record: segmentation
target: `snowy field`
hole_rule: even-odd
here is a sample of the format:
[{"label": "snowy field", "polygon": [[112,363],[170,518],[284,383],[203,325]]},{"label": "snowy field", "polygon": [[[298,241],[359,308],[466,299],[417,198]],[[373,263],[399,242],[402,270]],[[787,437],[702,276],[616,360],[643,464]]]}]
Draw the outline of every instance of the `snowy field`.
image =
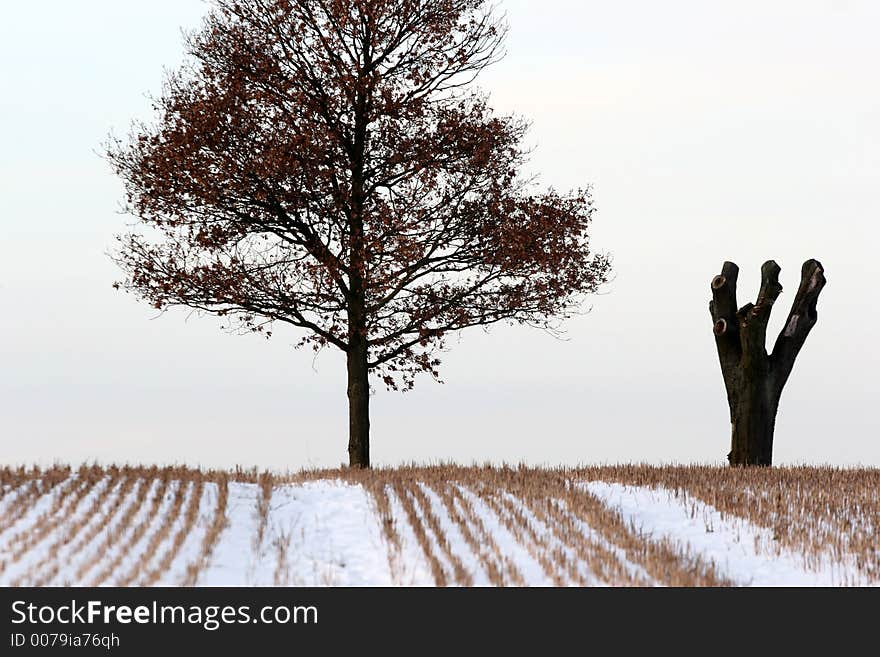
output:
[{"label": "snowy field", "polygon": [[242,480],[190,471],[83,468],[65,473],[5,474],[0,499],[0,585],[392,586],[544,586],[565,585],[588,586],[828,586],[873,584],[877,579],[858,544],[858,532],[835,542],[819,542],[817,547],[798,549],[795,540],[781,541],[779,529],[717,507],[679,488],[628,484],[587,475],[476,469],[391,471],[353,476],[314,475],[283,481],[266,478]]}]

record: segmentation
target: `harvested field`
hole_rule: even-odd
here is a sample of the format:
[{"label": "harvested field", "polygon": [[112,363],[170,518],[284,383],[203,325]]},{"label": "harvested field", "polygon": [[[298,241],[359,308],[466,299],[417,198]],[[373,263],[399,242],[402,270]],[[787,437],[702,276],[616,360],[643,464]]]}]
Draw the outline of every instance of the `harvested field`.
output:
[{"label": "harvested field", "polygon": [[115,585],[518,586],[624,586],[873,585],[880,581],[880,548],[875,536],[880,523],[880,471],[809,468],[747,470],[705,467],[604,467],[560,470],[453,466],[366,471],[323,471],[281,476],[251,471],[205,472],[180,467],[150,468],[84,466],[77,469],[0,469],[0,585]]}]

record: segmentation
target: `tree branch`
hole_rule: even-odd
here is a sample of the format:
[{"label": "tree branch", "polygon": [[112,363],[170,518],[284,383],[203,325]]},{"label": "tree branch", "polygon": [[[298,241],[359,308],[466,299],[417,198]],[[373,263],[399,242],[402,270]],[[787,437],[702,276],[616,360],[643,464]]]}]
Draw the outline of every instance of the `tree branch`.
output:
[{"label": "tree branch", "polygon": [[783,289],[778,280],[780,268],[776,262],[771,260],[766,262],[762,267],[762,282],[756,304],[749,303],[737,312],[737,320],[742,351],[742,363],[744,368],[763,371],[769,368],[766,349],[766,331],[773,305]]},{"label": "tree branch", "polygon": [[722,371],[729,396],[733,388],[733,377],[741,357],[742,351],[739,335],[739,323],[737,319],[737,304],[736,289],[739,270],[736,264],[728,261],[723,264],[722,272],[711,281],[711,289],[713,298],[710,304],[710,312],[714,323],[713,328]]},{"label": "tree branch", "polygon": [[809,260],[803,264],[800,285],[784,327],[777,339],[771,357],[771,362],[774,372],[774,383],[778,390],[782,389],[790,374],[797,356],[811,330],[817,321],[817,304],[818,298],[826,283],[823,266],[816,260]]}]

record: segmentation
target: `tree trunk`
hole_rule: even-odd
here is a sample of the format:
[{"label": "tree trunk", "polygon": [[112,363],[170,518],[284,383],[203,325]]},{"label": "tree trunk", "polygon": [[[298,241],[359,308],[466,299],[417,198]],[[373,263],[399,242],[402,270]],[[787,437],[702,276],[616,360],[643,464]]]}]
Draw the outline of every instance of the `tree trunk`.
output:
[{"label": "tree trunk", "polygon": [[353,468],[370,468],[369,443],[369,398],[370,394],[369,381],[368,348],[367,328],[362,276],[355,272],[350,275],[351,289],[348,312],[347,389],[349,404],[349,465]]},{"label": "tree trunk", "polygon": [[719,358],[727,392],[732,429],[731,450],[727,459],[732,466],[771,466],[775,420],[783,388],[788,379],[797,356],[817,318],[816,306],[818,297],[826,282],[821,264],[815,260],[809,260],[802,267],[802,280],[787,321],[770,355],[766,352],[766,331],[772,307],[783,289],[777,280],[781,269],[774,261],[768,261],[762,268],[762,283],[757,301],[737,310],[736,285],[739,269],[734,263],[726,262],[720,275],[714,278],[711,285],[713,299],[710,306]]},{"label": "tree trunk", "polygon": [[778,407],[779,399],[766,384],[766,380],[759,379],[750,381],[744,380],[731,409],[732,441],[728,460],[731,465],[751,465],[770,466],[772,462],[772,450],[776,415]]},{"label": "tree trunk", "polygon": [[365,340],[360,340],[351,345],[347,355],[349,414],[349,465],[353,468],[370,468],[369,439],[369,399],[370,393],[367,360],[367,352]]},{"label": "tree trunk", "polygon": [[[353,468],[370,468],[369,439],[369,394],[368,338],[366,308],[366,251],[364,229],[364,172],[368,117],[368,96],[365,87],[359,85],[355,110],[354,141],[351,155],[352,159],[349,219],[350,223],[349,244],[348,350],[347,357],[349,412],[349,465]],[[367,59],[366,66],[370,65],[368,44],[364,44],[364,55]]]}]

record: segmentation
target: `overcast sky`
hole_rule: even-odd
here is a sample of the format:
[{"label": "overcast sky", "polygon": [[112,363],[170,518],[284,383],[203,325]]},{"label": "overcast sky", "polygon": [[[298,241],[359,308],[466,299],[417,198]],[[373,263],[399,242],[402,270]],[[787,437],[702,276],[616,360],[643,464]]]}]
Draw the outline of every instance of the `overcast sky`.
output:
[{"label": "overcast sky", "polygon": [[[531,118],[532,170],[557,189],[593,184],[598,207],[592,245],[613,254],[616,276],[586,314],[569,323],[565,342],[530,329],[502,327],[465,332],[444,357],[443,386],[424,379],[407,395],[378,390],[372,401],[372,451],[376,464],[437,461],[560,464],[619,462],[723,462],[730,445],[728,412],[707,309],[710,281],[727,258],[740,264],[740,301],[754,300],[764,259],[777,259],[785,288],[771,322],[771,341],[787,315],[803,260],[815,257],[823,262],[829,282],[819,301],[819,317],[783,394],[775,441],[775,462],[880,466],[878,249],[880,205],[880,2],[833,0],[709,2],[502,0],[511,28],[507,58],[482,78],[497,110]],[[330,351],[318,357],[291,349],[296,334],[280,331],[272,342],[222,333],[217,320],[175,311],[162,316],[110,287],[120,274],[104,254],[128,220],[117,212],[122,187],[97,153],[110,130],[125,134],[131,119],[149,117],[148,95],[159,93],[164,70],[182,61],[180,29],[196,26],[206,7],[200,0],[4,2],[0,23],[0,464],[88,461],[294,468],[338,465],[348,457],[344,359]]]}]

